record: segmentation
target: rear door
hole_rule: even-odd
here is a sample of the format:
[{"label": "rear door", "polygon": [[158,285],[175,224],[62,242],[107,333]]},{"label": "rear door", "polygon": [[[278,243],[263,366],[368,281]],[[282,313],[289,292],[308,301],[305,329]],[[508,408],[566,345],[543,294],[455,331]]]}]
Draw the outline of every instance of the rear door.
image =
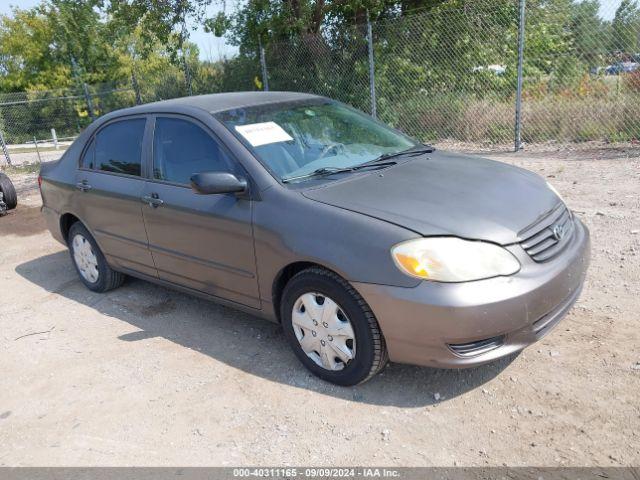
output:
[{"label": "rear door", "polygon": [[81,164],[76,176],[75,210],[94,236],[110,264],[116,268],[121,267],[156,277],[157,273],[149,247],[143,220],[141,199],[144,187],[145,166],[143,149],[147,120],[145,116],[134,116],[109,122],[98,130],[85,149],[81,158]]},{"label": "rear door", "polygon": [[152,169],[143,194],[148,201],[142,208],[151,251],[161,279],[255,308],[260,307],[256,270],[252,226],[252,201],[248,198],[242,198],[232,194],[198,195],[190,187],[190,178],[193,174],[208,171],[223,171],[246,176],[240,166],[206,126],[189,117],[174,115],[159,115],[153,120],[155,124],[152,145]]}]

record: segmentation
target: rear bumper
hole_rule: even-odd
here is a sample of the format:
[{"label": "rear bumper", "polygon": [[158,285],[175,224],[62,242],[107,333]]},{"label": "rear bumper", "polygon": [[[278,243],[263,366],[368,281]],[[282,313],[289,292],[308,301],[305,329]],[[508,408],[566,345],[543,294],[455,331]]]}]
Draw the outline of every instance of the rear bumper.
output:
[{"label": "rear bumper", "polygon": [[540,339],[555,327],[579,297],[588,267],[590,255],[590,240],[587,228],[577,218],[575,237],[563,253],[553,260],[543,263],[535,263],[518,244],[508,248],[517,256],[523,267],[516,275],[463,283],[447,283],[423,282],[413,288],[407,288],[359,283],[353,284],[371,307],[378,320],[388,347],[390,359],[395,362],[446,368],[470,367],[487,363],[521,350]]},{"label": "rear bumper", "polygon": [[54,238],[58,241],[66,246],[66,242],[62,235],[61,227],[60,222],[60,214],[56,211],[48,207],[44,206],[41,209],[44,218],[48,229]]}]

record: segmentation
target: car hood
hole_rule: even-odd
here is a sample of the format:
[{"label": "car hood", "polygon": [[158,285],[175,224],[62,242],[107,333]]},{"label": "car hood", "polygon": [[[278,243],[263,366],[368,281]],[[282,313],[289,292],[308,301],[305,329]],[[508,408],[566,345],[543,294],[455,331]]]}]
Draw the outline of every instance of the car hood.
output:
[{"label": "car hood", "polygon": [[561,201],[548,187],[542,177],[526,170],[503,163],[482,158],[436,151],[432,153],[413,158],[386,169],[365,174],[355,175],[343,181],[327,182],[321,187],[306,190],[302,192],[309,199],[356,212],[399,225],[423,235],[452,235],[464,238],[490,241],[503,245],[517,242],[519,232],[556,206]]}]

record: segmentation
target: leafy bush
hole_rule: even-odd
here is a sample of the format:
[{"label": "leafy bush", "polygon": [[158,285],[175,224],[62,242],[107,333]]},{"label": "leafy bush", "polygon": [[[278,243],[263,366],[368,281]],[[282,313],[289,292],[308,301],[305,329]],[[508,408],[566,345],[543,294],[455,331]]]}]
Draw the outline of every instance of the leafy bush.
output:
[{"label": "leafy bush", "polygon": [[[488,144],[505,144],[513,141],[515,112],[514,99],[505,97],[481,98],[463,94],[433,95],[423,93],[395,99],[383,98],[378,103],[380,118],[422,141],[448,140]],[[560,94],[526,98],[523,102],[523,139],[526,143],[604,141],[628,141],[640,138],[640,95],[624,95],[573,97]]]},{"label": "leafy bush", "polygon": [[640,69],[637,70],[624,75],[623,79],[624,85],[626,90],[632,93],[640,94]]},{"label": "leafy bush", "polygon": [[552,141],[578,142],[595,140],[602,141],[620,141],[640,138],[640,97],[633,95],[622,95],[617,97],[607,98],[587,97],[579,99],[554,96],[541,100],[526,102],[523,108],[523,140],[529,143]]}]

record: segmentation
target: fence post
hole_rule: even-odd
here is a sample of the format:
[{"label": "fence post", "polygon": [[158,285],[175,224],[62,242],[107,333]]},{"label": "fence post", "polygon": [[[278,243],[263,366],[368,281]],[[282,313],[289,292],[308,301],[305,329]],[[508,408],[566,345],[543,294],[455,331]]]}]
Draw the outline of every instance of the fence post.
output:
[{"label": "fence post", "polygon": [[369,85],[370,91],[371,111],[371,115],[373,118],[377,118],[377,103],[375,87],[375,72],[373,42],[372,32],[372,28],[369,16],[369,13],[367,9],[367,33],[368,51],[369,73]]},{"label": "fence post", "polygon": [[83,90],[88,109],[89,114],[91,121],[95,121],[93,105],[90,93],[88,87],[88,85],[84,82],[82,83],[83,87]]},{"label": "fence post", "polygon": [[10,167],[12,164],[11,159],[2,133],[0,130],[0,145],[4,154],[7,163]]},{"label": "fence post", "polygon": [[[58,150],[59,147],[58,142],[57,134],[56,133],[55,128],[51,128],[52,141],[53,141],[55,149]],[[35,137],[34,138],[35,140]]]},{"label": "fence post", "polygon": [[522,149],[522,142],[521,138],[522,130],[522,99],[523,77],[524,46],[525,38],[525,20],[526,0],[519,0],[519,5],[520,9],[519,13],[518,38],[518,53],[517,76],[517,82],[515,122],[515,140],[514,151],[517,152]]},{"label": "fence post", "polygon": [[134,91],[136,104],[138,105],[142,104],[142,102],[140,90],[136,75],[134,71],[132,69],[131,75],[132,87]]},{"label": "fence post", "polygon": [[39,150],[37,140],[35,135],[33,138],[33,139],[36,151],[38,158],[38,162],[41,163],[42,163],[42,161]]},{"label": "fence post", "polygon": [[262,73],[263,89],[265,91],[269,91],[268,76],[266,61],[264,48],[260,39],[259,40],[259,44],[260,60]]}]

